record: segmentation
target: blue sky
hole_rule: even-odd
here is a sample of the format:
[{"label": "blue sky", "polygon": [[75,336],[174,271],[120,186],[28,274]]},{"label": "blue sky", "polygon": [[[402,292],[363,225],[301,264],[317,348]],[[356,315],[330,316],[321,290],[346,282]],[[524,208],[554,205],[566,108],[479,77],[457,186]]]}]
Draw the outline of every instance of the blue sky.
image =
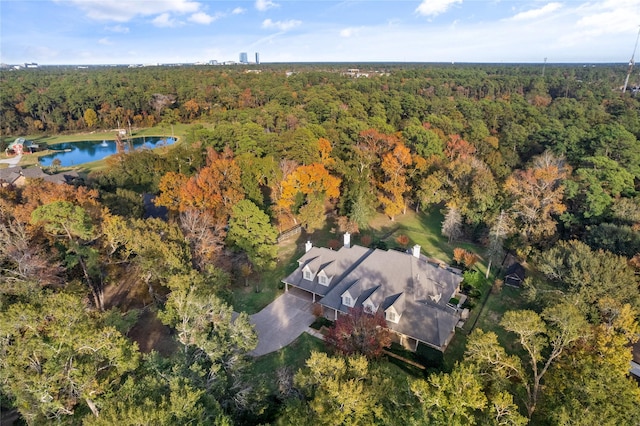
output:
[{"label": "blue sky", "polygon": [[258,51],[262,62],[378,61],[424,62],[542,62],[545,57],[551,62],[627,62],[631,55],[640,23],[640,0],[568,1],[485,0],[363,1],[264,0],[250,1],[144,0],[0,0],[0,62],[11,64],[29,62],[44,64],[92,64],[171,63],[238,60],[240,52],[248,52],[251,61]]}]

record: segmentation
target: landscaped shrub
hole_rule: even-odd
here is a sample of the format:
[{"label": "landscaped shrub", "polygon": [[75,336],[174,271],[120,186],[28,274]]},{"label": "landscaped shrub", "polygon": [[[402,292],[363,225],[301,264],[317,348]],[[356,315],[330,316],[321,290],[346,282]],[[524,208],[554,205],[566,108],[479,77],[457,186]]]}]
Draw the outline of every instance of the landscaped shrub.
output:
[{"label": "landscaped shrub", "polygon": [[372,238],[370,235],[366,234],[360,237],[360,241],[361,245],[365,247],[369,247],[370,246],[372,242]]},{"label": "landscaped shrub", "polygon": [[380,249],[381,250],[388,250],[388,244],[385,242],[387,241],[379,240],[376,244],[376,248]]},{"label": "landscaped shrub", "polygon": [[454,260],[456,264],[460,266],[464,266],[466,269],[470,269],[477,263],[479,259],[478,255],[467,250],[459,247],[454,248],[453,255]]},{"label": "landscaped shrub", "polygon": [[327,244],[329,248],[335,250],[341,247],[341,244],[339,240],[335,239],[330,239]]},{"label": "landscaped shrub", "polygon": [[481,290],[473,288],[469,293],[469,296],[475,298],[479,298],[482,294]]},{"label": "landscaped shrub", "polygon": [[466,308],[470,310],[472,310],[475,306],[476,304],[473,299],[469,298],[467,298],[467,299],[463,305],[462,306],[463,309]]},{"label": "landscaped shrub", "polygon": [[330,328],[333,324],[333,322],[329,320],[324,317],[320,316],[321,317],[317,317],[315,321],[310,325],[310,328],[317,330],[319,330],[323,328],[321,327]]},{"label": "landscaped shrub", "polygon": [[323,312],[324,312],[323,306],[318,303],[314,303],[316,304],[313,304],[312,311],[313,314],[316,318],[321,317],[323,316]]},{"label": "landscaped shrub", "polygon": [[453,256],[454,262],[458,265],[464,265],[463,261],[464,255],[466,251],[465,249],[459,247],[455,247],[453,251]]},{"label": "landscaped shrub", "polygon": [[485,280],[479,272],[475,271],[465,271],[463,274],[464,279],[463,280],[463,284],[471,286],[475,289],[480,289],[483,284]]},{"label": "landscaped shrub", "polygon": [[463,262],[466,268],[470,269],[478,262],[479,258],[477,254],[467,251],[466,251],[463,256]]},{"label": "landscaped shrub", "polygon": [[401,246],[406,248],[410,241],[408,236],[403,234],[396,236],[396,242]]},{"label": "landscaped shrub", "polygon": [[500,293],[501,290],[504,283],[504,281],[500,279],[496,279],[493,284],[491,290],[492,294],[496,294]]}]

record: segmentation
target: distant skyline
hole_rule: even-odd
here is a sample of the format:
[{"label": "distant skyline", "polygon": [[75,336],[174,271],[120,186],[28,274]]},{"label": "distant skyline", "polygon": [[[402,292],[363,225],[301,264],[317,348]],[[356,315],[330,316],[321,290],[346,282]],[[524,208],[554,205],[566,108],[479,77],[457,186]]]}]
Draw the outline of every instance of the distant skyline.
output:
[{"label": "distant skyline", "polygon": [[640,23],[640,0],[570,1],[483,0],[365,1],[301,1],[259,0],[253,1],[133,0],[1,0],[0,5],[0,62],[10,64],[33,62],[43,65],[72,64],[123,64],[180,63],[238,61],[240,52],[248,52],[251,59],[259,51],[261,62],[480,62],[502,63],[521,62],[541,63],[546,57],[550,63],[569,62],[583,63],[624,62],[630,60]]}]

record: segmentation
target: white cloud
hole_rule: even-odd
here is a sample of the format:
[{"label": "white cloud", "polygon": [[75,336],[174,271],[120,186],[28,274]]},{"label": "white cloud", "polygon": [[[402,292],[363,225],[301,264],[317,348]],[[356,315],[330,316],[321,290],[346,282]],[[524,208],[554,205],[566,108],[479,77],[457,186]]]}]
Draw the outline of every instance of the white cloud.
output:
[{"label": "white cloud", "polygon": [[105,30],[116,33],[126,34],[130,31],[128,27],[125,27],[119,24],[114,26],[108,27],[106,27]]},{"label": "white cloud", "polygon": [[296,27],[302,24],[302,21],[297,20],[277,21],[273,21],[270,19],[265,19],[262,24],[262,28],[267,29],[277,29],[281,31],[287,31]]},{"label": "white cloud", "polygon": [[105,37],[98,40],[98,43],[102,45],[108,46],[113,44],[109,39]]},{"label": "white cloud", "polygon": [[152,22],[155,26],[162,27],[174,27],[178,24],[175,19],[171,18],[170,14],[168,13],[164,13],[157,16],[157,17],[152,20]]},{"label": "white cloud", "polygon": [[271,8],[274,8],[279,7],[279,4],[274,2],[271,0],[256,0],[255,4],[255,8],[260,11],[265,11]]},{"label": "white cloud", "polygon": [[536,19],[549,14],[561,8],[562,4],[555,2],[549,3],[542,7],[537,9],[534,9],[519,13],[510,18],[510,20],[519,21]]},{"label": "white cloud", "polygon": [[105,21],[126,22],[137,16],[151,16],[161,14],[176,13],[180,14],[195,13],[199,11],[201,7],[200,3],[190,0],[165,0],[143,1],[109,0],[92,1],[80,0],[66,0],[75,5],[85,12],[88,17],[97,20]]},{"label": "white cloud", "polygon": [[357,36],[361,29],[362,28],[358,28],[348,27],[350,28],[345,28],[340,31],[340,36],[344,38],[348,38],[353,36]]},{"label": "white cloud", "polygon": [[231,12],[233,15],[237,15],[244,14],[246,11],[247,10],[241,7],[237,7]]},{"label": "white cloud", "polygon": [[600,34],[626,32],[632,32],[637,34],[638,24],[640,21],[640,9],[637,0],[609,0],[604,2],[585,5],[586,6],[577,10],[582,16],[575,25],[582,29],[586,29],[596,34]]},{"label": "white cloud", "polygon": [[219,19],[220,15],[209,15],[203,12],[199,12],[190,16],[188,20],[195,23],[207,25],[216,20]]},{"label": "white cloud", "polygon": [[435,16],[445,12],[453,5],[458,3],[462,3],[462,0],[423,0],[421,4],[418,7],[415,12],[420,15],[427,16]]}]

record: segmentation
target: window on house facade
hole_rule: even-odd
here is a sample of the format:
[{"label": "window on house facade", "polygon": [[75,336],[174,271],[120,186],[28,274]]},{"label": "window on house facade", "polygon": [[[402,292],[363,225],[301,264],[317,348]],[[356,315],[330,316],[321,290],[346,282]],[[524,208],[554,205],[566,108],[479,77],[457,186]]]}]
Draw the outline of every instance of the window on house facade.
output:
[{"label": "window on house facade", "polygon": [[347,306],[352,307],[353,305],[353,301],[351,297],[347,296],[343,296],[343,304]]},{"label": "window on house facade", "polygon": [[397,316],[395,312],[391,311],[387,311],[386,314],[386,319],[393,322],[397,322]]},{"label": "window on house facade", "polygon": [[323,275],[319,275],[318,278],[319,283],[322,285],[328,285],[328,279],[327,277]]},{"label": "window on house facade", "polygon": [[374,312],[373,305],[369,303],[368,303],[364,305],[364,309],[366,313],[372,314]]},{"label": "window on house facade", "polygon": [[306,270],[304,270],[303,273],[303,278],[306,280],[312,280],[312,275],[310,271]]}]

